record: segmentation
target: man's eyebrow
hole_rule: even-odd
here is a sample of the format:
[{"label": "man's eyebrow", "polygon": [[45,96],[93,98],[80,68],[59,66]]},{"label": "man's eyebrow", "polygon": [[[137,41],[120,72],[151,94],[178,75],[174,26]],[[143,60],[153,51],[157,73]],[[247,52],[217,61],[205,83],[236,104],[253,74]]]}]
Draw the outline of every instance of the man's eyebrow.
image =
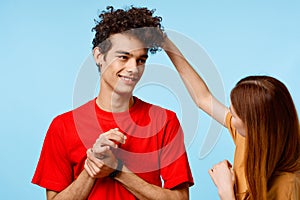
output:
[{"label": "man's eyebrow", "polygon": [[131,55],[129,52],[123,51],[116,51],[117,54],[120,54]]},{"label": "man's eyebrow", "polygon": [[[117,54],[119,54],[133,56],[133,55],[128,52],[124,51],[116,51]],[[147,59],[148,58],[148,54],[144,54],[139,57]]]},{"label": "man's eyebrow", "polygon": [[148,55],[146,54],[139,56],[146,59],[148,58]]}]

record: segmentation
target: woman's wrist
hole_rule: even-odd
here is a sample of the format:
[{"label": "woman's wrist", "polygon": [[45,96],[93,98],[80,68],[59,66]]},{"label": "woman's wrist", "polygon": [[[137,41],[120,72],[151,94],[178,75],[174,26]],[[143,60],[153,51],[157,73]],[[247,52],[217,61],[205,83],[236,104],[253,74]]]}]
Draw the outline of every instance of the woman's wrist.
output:
[{"label": "woman's wrist", "polygon": [[219,190],[218,193],[220,197],[221,200],[234,200],[236,199],[234,193],[233,188],[232,190],[230,189],[226,190]]}]

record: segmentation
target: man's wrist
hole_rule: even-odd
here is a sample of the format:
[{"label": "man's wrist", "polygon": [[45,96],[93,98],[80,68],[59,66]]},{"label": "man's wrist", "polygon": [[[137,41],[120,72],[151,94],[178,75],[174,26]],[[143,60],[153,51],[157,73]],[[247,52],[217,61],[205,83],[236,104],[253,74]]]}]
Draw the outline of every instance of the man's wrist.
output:
[{"label": "man's wrist", "polygon": [[123,166],[123,161],[119,159],[117,159],[117,163],[118,161],[117,166],[117,167],[113,172],[109,174],[109,177],[114,179],[122,170]]}]

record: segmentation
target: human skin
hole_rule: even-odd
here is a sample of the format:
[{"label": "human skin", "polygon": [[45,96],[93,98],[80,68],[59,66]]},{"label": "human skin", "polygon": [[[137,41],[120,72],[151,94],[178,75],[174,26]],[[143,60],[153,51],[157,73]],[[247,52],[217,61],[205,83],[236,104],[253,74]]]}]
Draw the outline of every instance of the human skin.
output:
[{"label": "human skin", "polygon": [[[209,115],[224,126],[226,127],[226,115],[230,112],[232,116],[232,123],[237,129],[237,131],[240,135],[245,136],[246,129],[243,121],[239,118],[234,109],[232,105],[228,108],[215,98],[211,93],[205,82],[193,68],[173,42],[166,36],[163,47],[182,79],[191,96],[198,107]],[[234,199],[234,190],[233,186],[234,182],[232,169],[227,163],[226,166],[224,161],[214,166],[218,169],[216,170],[209,170],[209,173],[218,189],[218,192],[221,199]]]},{"label": "human skin", "polygon": [[[115,34],[110,37],[112,45],[111,49],[105,54],[101,54],[100,49],[95,48],[94,53],[95,60],[101,67],[101,81],[100,92],[96,101],[98,106],[102,109],[111,112],[122,112],[127,110],[132,104],[132,93],[135,86],[140,79],[144,71],[145,63],[148,57],[147,50],[144,46],[144,44],[133,36],[126,34]],[[114,179],[119,182],[139,199],[157,200],[162,199],[178,199],[182,200],[189,199],[189,192],[188,185],[183,184],[171,189],[165,189],[148,183],[132,172],[124,165],[121,172]],[[93,147],[93,151],[104,156],[106,160],[104,165],[101,163],[102,159],[95,159],[95,154],[87,153],[87,165],[84,166],[86,170],[92,178],[102,177],[104,173],[101,169],[107,165],[108,161],[114,169],[117,165],[117,161],[112,152],[111,153],[111,148],[117,148],[116,143],[121,142],[121,143],[125,142],[124,135],[116,129],[114,129],[114,133],[105,134],[100,135]]]}]

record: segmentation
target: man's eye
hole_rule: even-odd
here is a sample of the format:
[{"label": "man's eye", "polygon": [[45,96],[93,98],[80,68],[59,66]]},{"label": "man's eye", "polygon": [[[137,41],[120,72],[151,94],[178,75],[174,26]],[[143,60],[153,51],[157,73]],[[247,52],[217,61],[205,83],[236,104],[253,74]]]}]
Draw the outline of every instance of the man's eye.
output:
[{"label": "man's eye", "polygon": [[137,61],[138,65],[144,65],[146,62],[146,60],[142,59],[140,59]]},{"label": "man's eye", "polygon": [[127,58],[127,56],[118,56],[118,58],[122,60],[126,60]]}]

